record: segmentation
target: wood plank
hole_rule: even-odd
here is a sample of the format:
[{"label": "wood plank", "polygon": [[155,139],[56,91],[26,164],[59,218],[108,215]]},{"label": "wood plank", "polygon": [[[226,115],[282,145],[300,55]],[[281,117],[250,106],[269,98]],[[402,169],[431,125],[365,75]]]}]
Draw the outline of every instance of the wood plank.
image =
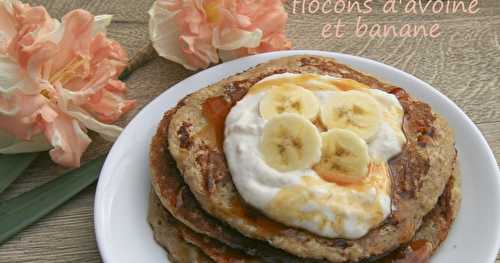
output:
[{"label": "wood plank", "polygon": [[481,131],[486,139],[488,143],[494,154],[497,161],[500,160],[500,122],[492,122],[494,123],[489,123],[479,124],[478,126]]},{"label": "wood plank", "polygon": [[92,212],[93,212],[93,200],[95,185],[81,193],[75,198],[36,223],[23,231],[13,239],[3,244],[0,248],[0,262],[96,262],[100,262],[100,258],[95,241]]},{"label": "wood plank", "polygon": [[[499,2],[494,3],[490,1],[482,4],[491,3],[495,13],[485,7],[481,16],[457,16],[452,19],[431,16],[425,20],[439,21],[442,28],[442,34],[438,39],[422,38],[410,38],[402,39],[357,37],[352,34],[355,26],[356,16],[346,15],[341,16],[347,24],[346,35],[339,39],[332,38],[326,39],[321,38],[321,25],[329,21],[335,23],[334,16],[310,15],[290,15],[288,34],[293,40],[295,49],[310,49],[329,50],[362,56],[376,60],[403,70],[423,80],[442,92],[460,106],[476,123],[500,121],[500,93],[497,89],[500,85],[500,55],[499,40],[500,15]],[[418,16],[388,16],[380,15],[365,16],[364,20],[369,24],[390,22],[399,26],[406,23],[414,23]],[[304,37],[304,32],[308,32],[307,37]]]}]

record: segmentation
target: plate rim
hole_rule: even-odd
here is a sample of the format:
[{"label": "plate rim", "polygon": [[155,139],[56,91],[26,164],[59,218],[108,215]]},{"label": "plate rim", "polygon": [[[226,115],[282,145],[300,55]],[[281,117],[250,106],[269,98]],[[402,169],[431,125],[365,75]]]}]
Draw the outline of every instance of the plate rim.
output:
[{"label": "plate rim", "polygon": [[[364,57],[348,54],[329,51],[311,50],[287,50],[264,53],[240,58],[227,62],[218,64],[204,70],[199,71],[169,87],[146,104],[127,124],[120,135],[113,144],[101,169],[94,198],[93,218],[95,236],[98,249],[103,262],[109,262],[112,256],[107,251],[104,238],[105,208],[106,193],[105,189],[112,179],[111,172],[111,156],[116,155],[124,140],[122,135],[128,133],[130,127],[150,111],[165,93],[171,92],[177,87],[196,78],[201,74],[209,74],[246,60],[268,58],[268,60],[289,56],[300,55],[314,55],[337,58],[341,60],[343,58],[373,65],[379,68],[384,67],[394,71],[428,89],[432,96],[437,96],[446,101],[448,105],[452,107],[469,126],[472,127],[473,131],[479,138],[482,148],[486,149],[486,155],[488,158],[488,167],[494,167],[496,174],[493,179],[496,183],[496,189],[500,191],[500,171],[493,152],[481,131],[470,118],[466,115],[464,111],[449,98],[426,82],[410,74],[392,66]],[[492,263],[496,258],[500,244],[500,221],[496,228],[495,244],[496,250],[492,249],[487,257]],[[500,195],[497,193],[496,203],[500,203]],[[224,74],[223,79],[231,76],[233,74]],[[251,68],[261,63],[258,63],[253,66],[246,67],[245,71]],[[195,91],[205,87],[196,87]]]}]

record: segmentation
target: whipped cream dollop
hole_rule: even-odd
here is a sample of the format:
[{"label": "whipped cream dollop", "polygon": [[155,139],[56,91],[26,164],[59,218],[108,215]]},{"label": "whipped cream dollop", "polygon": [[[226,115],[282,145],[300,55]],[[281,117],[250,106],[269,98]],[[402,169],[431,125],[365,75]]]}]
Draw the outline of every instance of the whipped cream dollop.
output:
[{"label": "whipped cream dollop", "polygon": [[[336,88],[332,81],[338,79],[330,76],[309,74],[304,78],[303,74],[284,73],[270,76],[257,83],[230,111],[225,121],[224,150],[228,166],[237,190],[245,201],[261,211],[270,218],[287,225],[304,229],[323,237],[355,239],[361,237],[384,220],[391,213],[391,188],[387,162],[391,158],[401,152],[402,148],[406,141],[402,128],[403,108],[395,96],[380,90],[363,87],[355,87],[357,82],[348,82],[353,87],[367,94],[377,101],[382,111],[382,117],[375,133],[370,139],[365,139],[370,160],[369,172],[363,181],[348,185],[324,180],[312,167],[287,171],[281,171],[270,166],[266,161],[261,148],[261,144],[264,128],[269,121],[262,117],[259,111],[259,104],[271,89],[280,85],[280,81],[305,87],[313,92],[322,107],[340,93],[345,91],[346,87]],[[324,128],[317,126],[319,132],[324,132]],[[272,85],[264,85],[274,79]]]}]

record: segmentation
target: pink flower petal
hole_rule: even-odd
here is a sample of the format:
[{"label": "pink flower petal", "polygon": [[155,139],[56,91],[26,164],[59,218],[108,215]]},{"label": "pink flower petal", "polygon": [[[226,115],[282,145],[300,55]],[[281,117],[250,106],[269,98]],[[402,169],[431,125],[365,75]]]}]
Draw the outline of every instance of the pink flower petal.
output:
[{"label": "pink flower petal", "polygon": [[14,17],[16,26],[13,28],[17,28],[17,32],[11,40],[7,52],[8,50],[9,55],[18,59],[18,63],[24,68],[27,66],[27,56],[31,53],[40,48],[35,40],[36,37],[52,31],[55,27],[54,20],[51,18],[43,7],[32,7],[17,1],[12,5],[11,15]]},{"label": "pink flower petal", "polygon": [[262,30],[258,29],[251,31],[242,30],[237,28],[222,28],[222,29],[216,27],[213,31],[214,33],[212,42],[213,46],[219,49],[224,50],[233,50],[241,48],[255,48],[259,46],[262,38]]},{"label": "pink flower petal", "polygon": [[63,17],[64,32],[62,39],[58,44],[58,51],[52,62],[52,70],[56,72],[60,70],[68,64],[72,62],[75,57],[82,57],[86,58],[90,57],[90,48],[92,27],[94,20],[93,16],[85,10],[78,9],[70,12]]},{"label": "pink flower petal", "polygon": [[126,100],[121,96],[115,93],[110,92],[107,90],[103,90],[101,93],[94,95],[90,101],[82,107],[93,115],[97,119],[102,122],[107,123],[112,123],[116,121],[124,114],[132,109],[136,106],[136,102],[132,100]]},{"label": "pink flower petal", "polygon": [[288,17],[281,0],[156,0],[150,10],[150,36],[154,47],[160,56],[182,64],[186,68],[194,70],[207,67],[213,63],[217,63],[220,54],[224,60],[250,54],[291,48],[291,42],[283,37],[286,21]]},{"label": "pink flower petal", "polygon": [[127,66],[128,58],[126,51],[122,48],[120,44],[115,41],[109,39],[105,37],[104,33],[98,33],[92,41],[90,45],[90,49],[91,63],[93,68],[98,67],[98,64],[106,60],[110,63],[112,63],[116,70],[116,75],[111,77],[118,77],[119,75],[125,68]]},{"label": "pink flower petal", "polygon": [[0,113],[0,129],[9,133],[20,139],[28,140],[35,134],[41,132],[37,123],[37,116],[42,112],[47,110],[44,109],[45,99],[39,95],[24,95],[22,92],[18,91],[8,96],[0,96],[0,108],[3,113]]},{"label": "pink flower petal", "polygon": [[153,46],[159,55],[182,65],[187,68],[193,70],[197,68],[191,66],[185,57],[182,50],[179,45],[179,36],[180,34],[175,21],[175,11],[178,9],[172,9],[172,12],[168,7],[168,1],[155,1],[148,13],[150,14],[149,27],[149,35]]},{"label": "pink flower petal", "polygon": [[[95,17],[86,11],[82,10],[71,11],[63,17],[62,23],[50,17],[44,7],[34,7],[24,4],[7,0],[0,2],[0,32],[3,27],[10,27],[0,37],[0,152],[9,153],[46,150],[48,142],[54,147],[50,152],[51,158],[59,164],[72,167],[79,166],[81,157],[91,141],[86,133],[87,129],[94,130],[108,140],[112,140],[118,136],[122,129],[109,123],[113,122],[135,106],[135,101],[125,99],[126,85],[117,79],[126,66],[128,58],[124,49],[116,42],[105,37],[106,26],[110,24],[111,16],[105,15]],[[12,137],[7,139],[5,133]]]},{"label": "pink flower petal", "polygon": [[183,1],[181,0],[161,0],[163,1],[158,1],[158,4],[161,5],[167,9],[167,10],[172,11],[176,11],[182,8]]},{"label": "pink flower petal", "polygon": [[7,49],[11,39],[15,36],[16,32],[15,27],[15,19],[12,13],[13,6],[11,1],[2,1],[0,4],[0,52],[5,53]]},{"label": "pink flower petal", "polygon": [[77,121],[64,114],[59,113],[55,119],[49,120],[45,120],[45,126],[44,133],[54,148],[48,152],[55,162],[68,167],[76,167],[80,166],[80,161],[81,157],[87,148],[91,141],[91,140],[81,128]]}]

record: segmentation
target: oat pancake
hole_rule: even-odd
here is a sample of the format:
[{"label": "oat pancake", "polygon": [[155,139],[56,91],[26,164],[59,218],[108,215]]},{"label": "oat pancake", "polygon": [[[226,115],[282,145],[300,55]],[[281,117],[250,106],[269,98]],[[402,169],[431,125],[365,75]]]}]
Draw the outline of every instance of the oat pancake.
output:
[{"label": "oat pancake", "polygon": [[184,182],[168,149],[167,133],[170,119],[175,110],[174,108],[166,113],[157,130],[151,144],[150,155],[150,164],[152,172],[152,184],[156,193],[163,204],[175,218],[197,232],[218,240],[227,245],[245,252],[250,255],[257,255],[268,262],[321,262],[318,260],[305,260],[289,254],[268,245],[263,241],[248,238],[212,217],[202,209],[187,186]]},{"label": "oat pancake", "polygon": [[176,263],[210,263],[214,262],[203,252],[196,246],[186,242],[179,228],[178,230],[178,223],[164,209],[155,194],[151,194],[149,200],[150,205],[148,213],[148,221],[150,224],[154,233],[154,237],[158,244],[159,244],[167,250],[170,261]]},{"label": "oat pancake", "polygon": [[[261,259],[256,257],[248,257],[243,251],[234,249],[216,240],[195,232],[174,219],[170,213],[164,208],[155,193],[151,193],[150,204],[148,220],[152,227],[158,243],[164,247],[170,247],[175,244],[178,249],[169,249],[169,256],[172,262],[209,262],[226,263],[231,262],[252,263],[265,262]],[[447,185],[435,208],[424,218],[422,225],[409,245],[405,245],[381,259],[369,261],[375,263],[386,263],[403,262],[420,263],[427,262],[432,254],[446,237],[450,226],[457,211],[460,198],[460,192],[458,186],[458,176],[456,173],[450,180]],[[201,250],[206,256],[200,255]]]},{"label": "oat pancake", "polygon": [[[274,60],[200,90],[188,96],[180,102],[168,128],[168,137],[169,149],[186,182],[203,209],[220,220],[227,223],[248,237],[266,241],[275,247],[280,248],[300,257],[323,259],[333,262],[355,261],[386,253],[411,240],[426,214],[433,208],[442,192],[452,172],[452,167],[456,157],[453,135],[445,120],[433,112],[427,104],[414,100],[403,89],[383,83],[376,79],[354,70],[329,58],[306,56],[295,56]],[[267,218],[244,203],[234,186],[226,165],[221,145],[224,115],[247,91],[255,83],[266,76],[283,72],[324,74],[336,77],[349,78],[396,95],[405,111],[403,130],[407,136],[408,141],[401,154],[389,162],[393,184],[392,199],[393,212],[381,225],[359,239],[353,240],[324,238],[305,231],[280,224]]]},{"label": "oat pancake", "polygon": [[256,263],[263,262],[258,258],[249,256],[241,251],[234,249],[206,236],[196,233],[175,219],[162,205],[159,199],[153,191],[150,195],[150,203],[148,215],[148,220],[153,230],[156,242],[168,250],[169,258],[172,262],[185,263],[200,262],[198,263],[221,262],[243,262]]},{"label": "oat pancake", "polygon": [[[208,237],[202,237],[183,226],[183,233],[192,236],[190,241],[199,247],[208,255],[219,255],[215,262],[233,262],[240,258],[244,251],[262,256],[262,260],[269,262],[309,262],[280,252],[255,240],[250,240],[216,220],[202,210],[190,191],[185,185],[174,162],[167,149],[166,131],[174,109],[166,113],[151,144],[151,153],[150,157],[152,173],[152,183],[164,206],[179,220],[197,232],[217,239],[225,244],[211,241],[207,242]],[[422,225],[413,238],[414,244],[419,244],[420,249],[413,250],[411,246],[400,248],[389,256],[377,262],[390,262],[394,259],[406,259],[412,262],[423,262],[430,257],[432,253],[446,237],[459,205],[460,196],[458,174],[457,169],[454,169],[454,175],[450,180],[438,203],[424,219]],[[172,216],[158,202],[156,195],[151,201],[150,221],[156,234],[161,236],[162,228],[179,227],[180,224],[166,224],[158,225],[156,220],[164,220]],[[240,255],[233,253],[222,253],[227,250],[226,246],[232,246],[240,249]],[[159,237],[160,244],[165,245]],[[173,231],[163,231],[168,233]]]},{"label": "oat pancake", "polygon": [[438,249],[441,244],[446,238],[453,222],[459,210],[461,198],[460,183],[460,176],[458,168],[458,163],[456,162],[453,169],[453,173],[446,186],[435,207],[424,217],[421,225],[410,242],[402,246],[388,255],[380,259],[368,262],[381,263],[421,263],[428,262],[433,253]]}]

